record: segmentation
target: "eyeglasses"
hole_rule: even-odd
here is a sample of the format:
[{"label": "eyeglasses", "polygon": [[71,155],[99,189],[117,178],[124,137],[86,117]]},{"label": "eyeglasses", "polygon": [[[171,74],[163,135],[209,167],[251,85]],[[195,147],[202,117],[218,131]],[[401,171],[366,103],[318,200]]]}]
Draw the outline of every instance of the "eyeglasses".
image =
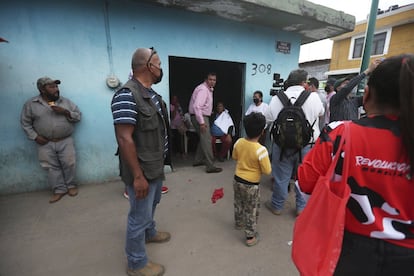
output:
[{"label": "eyeglasses", "polygon": [[151,47],[149,48],[151,51],[151,53],[148,59],[146,64],[147,64],[148,67],[150,63],[152,65],[150,62],[152,58],[156,53],[157,55],[157,51],[153,48],[155,47]]}]

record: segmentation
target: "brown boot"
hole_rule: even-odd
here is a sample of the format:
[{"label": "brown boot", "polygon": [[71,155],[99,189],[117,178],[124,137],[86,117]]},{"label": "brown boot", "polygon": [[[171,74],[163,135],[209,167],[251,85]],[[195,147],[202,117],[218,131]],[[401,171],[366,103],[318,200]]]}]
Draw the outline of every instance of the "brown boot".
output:
[{"label": "brown boot", "polygon": [[127,271],[127,275],[132,276],[160,276],[164,274],[165,270],[164,266],[154,263],[148,261],[147,265],[144,267],[140,269],[133,270],[128,268]]},{"label": "brown boot", "polygon": [[171,236],[169,232],[163,232],[157,231],[157,232],[154,236],[149,239],[146,240],[146,243],[161,243],[168,242],[170,240]]},{"label": "brown boot", "polygon": [[60,200],[66,193],[54,193],[51,198],[50,197],[49,203],[54,203]]},{"label": "brown boot", "polygon": [[78,190],[77,187],[71,187],[73,188],[69,188],[68,191],[69,196],[72,196],[73,197],[77,195],[78,194]]}]

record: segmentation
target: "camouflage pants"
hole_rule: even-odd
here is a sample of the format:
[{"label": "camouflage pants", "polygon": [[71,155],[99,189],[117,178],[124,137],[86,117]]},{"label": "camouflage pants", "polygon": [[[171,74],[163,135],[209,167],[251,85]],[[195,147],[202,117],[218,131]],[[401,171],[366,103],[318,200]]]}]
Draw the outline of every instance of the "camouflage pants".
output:
[{"label": "camouflage pants", "polygon": [[234,204],[235,224],[236,228],[242,229],[245,231],[246,237],[254,237],[256,234],[256,227],[258,219],[260,206],[260,194],[259,185],[249,185],[242,183],[238,182],[234,180],[233,184],[234,194]]}]

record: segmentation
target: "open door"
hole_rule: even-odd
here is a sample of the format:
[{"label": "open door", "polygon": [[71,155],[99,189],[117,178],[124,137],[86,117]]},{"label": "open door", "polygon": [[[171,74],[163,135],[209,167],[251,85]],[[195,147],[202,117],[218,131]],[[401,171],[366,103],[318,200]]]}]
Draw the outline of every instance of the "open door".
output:
[{"label": "open door", "polygon": [[[203,82],[205,77],[208,72],[215,72],[217,75],[217,83],[214,92],[214,108],[217,102],[223,102],[225,106],[229,111],[234,122],[236,135],[234,141],[240,137],[240,129],[242,117],[242,107],[244,96],[245,64],[233,62],[204,59],[200,59],[181,57],[169,56],[169,76],[170,98],[174,95],[178,97],[184,113],[188,112],[188,105],[193,91],[196,86]],[[191,144],[188,148],[192,149]]]}]

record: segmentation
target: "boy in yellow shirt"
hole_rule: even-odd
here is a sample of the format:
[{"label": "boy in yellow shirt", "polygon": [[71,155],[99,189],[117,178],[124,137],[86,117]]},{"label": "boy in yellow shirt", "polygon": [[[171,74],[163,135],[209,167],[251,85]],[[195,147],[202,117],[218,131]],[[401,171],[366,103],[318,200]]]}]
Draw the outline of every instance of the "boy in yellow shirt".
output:
[{"label": "boy in yellow shirt", "polygon": [[254,246],[258,241],[258,235],[256,228],[259,213],[260,203],[260,193],[259,186],[261,174],[271,174],[271,166],[267,149],[258,142],[263,132],[266,125],[266,118],[260,113],[251,113],[244,118],[243,121],[247,137],[238,139],[234,145],[232,158],[237,161],[233,185],[234,193],[234,201],[235,225],[236,229],[244,230],[246,237],[246,246]]}]

